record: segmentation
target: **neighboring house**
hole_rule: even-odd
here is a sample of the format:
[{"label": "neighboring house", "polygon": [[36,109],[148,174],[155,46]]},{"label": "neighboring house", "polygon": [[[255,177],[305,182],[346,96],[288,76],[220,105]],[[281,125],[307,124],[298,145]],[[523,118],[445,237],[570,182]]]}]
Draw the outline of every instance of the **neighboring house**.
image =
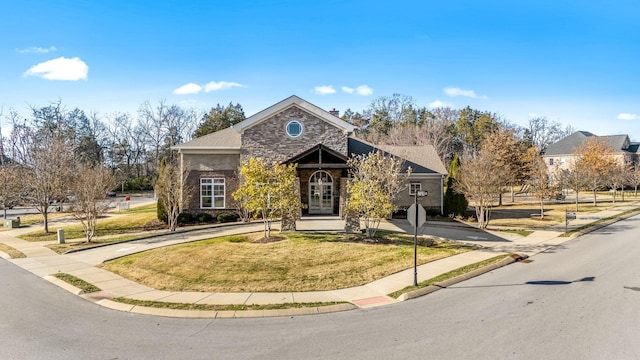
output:
[{"label": "neighboring house", "polygon": [[588,139],[592,137],[597,137],[605,140],[606,142],[615,152],[614,156],[620,164],[637,164],[639,157],[639,147],[640,143],[630,141],[628,135],[620,135],[598,136],[586,131],[578,131],[550,145],[541,155],[549,169],[550,173],[559,170],[568,169],[575,159],[575,151]]},{"label": "neighboring house", "polygon": [[407,188],[398,196],[397,205],[402,208],[414,203],[415,190],[428,190],[428,196],[418,200],[426,207],[436,209],[442,214],[443,198],[443,181],[447,171],[432,146],[404,146],[372,145],[354,137],[354,126],[338,118],[335,110],[328,112],[296,96],[291,96],[231,127],[173,147],[179,152],[182,166],[190,166],[186,185],[195,189],[192,200],[186,207],[185,212],[196,213],[206,212],[214,214],[224,211],[237,211],[232,194],[238,187],[238,168],[243,160],[258,156],[268,162],[297,163],[301,201],[304,206],[303,215],[325,214],[342,216],[343,212],[348,174],[347,160],[352,156],[378,150],[405,159],[404,166],[412,169]]}]

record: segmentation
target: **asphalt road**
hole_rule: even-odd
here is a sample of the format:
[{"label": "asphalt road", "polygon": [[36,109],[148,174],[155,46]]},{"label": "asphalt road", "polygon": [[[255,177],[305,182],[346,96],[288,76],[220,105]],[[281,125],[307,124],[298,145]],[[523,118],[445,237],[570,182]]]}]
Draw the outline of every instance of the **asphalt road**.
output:
[{"label": "asphalt road", "polygon": [[99,307],[70,294],[0,258],[0,359],[367,359],[640,359],[640,266],[636,265],[640,254],[640,217],[634,217],[564,244],[552,250],[532,257],[530,263],[517,263],[418,299],[391,306],[322,315],[256,319],[174,319],[124,313]]}]

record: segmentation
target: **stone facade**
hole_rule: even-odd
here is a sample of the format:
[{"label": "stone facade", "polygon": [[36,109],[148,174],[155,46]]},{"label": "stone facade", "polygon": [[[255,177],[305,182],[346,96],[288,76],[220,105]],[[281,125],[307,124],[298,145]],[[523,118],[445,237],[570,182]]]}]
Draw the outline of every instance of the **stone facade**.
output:
[{"label": "stone facade", "polygon": [[[276,161],[280,162],[285,161],[309,149],[318,144],[322,144],[347,157],[348,134],[331,124],[297,107],[291,107],[287,109],[245,129],[242,134],[242,159],[245,160],[251,157],[261,157],[270,163]],[[303,131],[300,136],[293,138],[287,135],[286,126],[292,119],[302,123]]]},{"label": "stone facade", "polygon": [[[346,170],[338,169],[322,169],[330,174],[333,180],[333,214],[339,214],[341,190],[341,177],[346,176]],[[313,173],[319,170],[317,169],[300,169],[298,171],[300,183],[300,189],[301,199],[303,206],[303,213],[304,215],[308,214],[309,188],[309,180]]]}]

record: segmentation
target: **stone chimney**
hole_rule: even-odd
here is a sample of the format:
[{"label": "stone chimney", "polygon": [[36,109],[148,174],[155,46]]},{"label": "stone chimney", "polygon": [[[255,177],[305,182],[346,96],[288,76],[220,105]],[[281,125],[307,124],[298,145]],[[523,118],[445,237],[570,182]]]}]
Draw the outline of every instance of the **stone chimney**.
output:
[{"label": "stone chimney", "polygon": [[334,107],[333,109],[328,112],[336,117],[339,117],[339,110],[336,110]]}]

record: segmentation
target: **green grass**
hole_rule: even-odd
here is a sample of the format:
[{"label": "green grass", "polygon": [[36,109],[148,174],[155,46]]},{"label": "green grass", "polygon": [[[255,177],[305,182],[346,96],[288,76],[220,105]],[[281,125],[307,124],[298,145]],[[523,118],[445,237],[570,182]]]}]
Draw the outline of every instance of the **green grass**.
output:
[{"label": "green grass", "polygon": [[7,254],[13,259],[22,258],[26,258],[26,255],[20,251],[8,245],[1,243],[0,244],[0,251],[1,251]]},{"label": "green grass", "polygon": [[525,237],[533,233],[533,231],[521,229],[502,229],[498,231],[509,233],[512,233],[520,235],[524,237]]},{"label": "green grass", "polygon": [[240,304],[236,305],[197,304],[163,302],[157,301],[139,300],[119,297],[112,299],[114,301],[131,305],[147,307],[186,310],[219,311],[230,311],[253,310],[274,310],[298,308],[304,308],[328,306],[348,303],[346,302],[325,302],[303,303],[287,303],[279,304],[257,305],[244,305]]},{"label": "green grass", "polygon": [[[171,291],[235,292],[257,291],[266,292],[311,291],[329,290],[362,285],[413,266],[413,236],[391,233],[385,238],[365,239],[361,236],[341,233],[295,233],[278,234],[283,240],[264,243],[259,241],[263,234],[227,236],[156,249],[119,258],[101,265],[105,269],[155,289]],[[438,242],[432,239],[421,237],[418,248],[418,263],[422,264],[471,250],[472,246],[450,242]]]},{"label": "green grass", "polygon": [[479,262],[472,264],[467,265],[451,271],[430,279],[421,282],[416,286],[409,286],[402,289],[393,293],[389,294],[390,297],[397,298],[404,293],[426,287],[433,284],[440,282],[468,273],[472,271],[497,262],[502,260],[505,258],[512,256],[512,254],[504,254]]},{"label": "green grass", "polygon": [[87,282],[72,275],[65,273],[57,273],[53,275],[59,279],[64,281],[84,291],[84,293],[91,293],[101,291],[101,289]]},{"label": "green grass", "polygon": [[[109,218],[98,219],[95,237],[119,235],[164,228],[164,224],[159,223],[155,212],[151,213],[147,212],[132,213],[127,216],[120,216]],[[57,240],[57,233],[58,228],[52,227],[49,233],[45,233],[41,230],[30,232],[17,237],[29,241],[53,241]],[[85,234],[80,224],[73,224],[75,225],[64,226],[65,239],[69,240],[85,238]]]}]

